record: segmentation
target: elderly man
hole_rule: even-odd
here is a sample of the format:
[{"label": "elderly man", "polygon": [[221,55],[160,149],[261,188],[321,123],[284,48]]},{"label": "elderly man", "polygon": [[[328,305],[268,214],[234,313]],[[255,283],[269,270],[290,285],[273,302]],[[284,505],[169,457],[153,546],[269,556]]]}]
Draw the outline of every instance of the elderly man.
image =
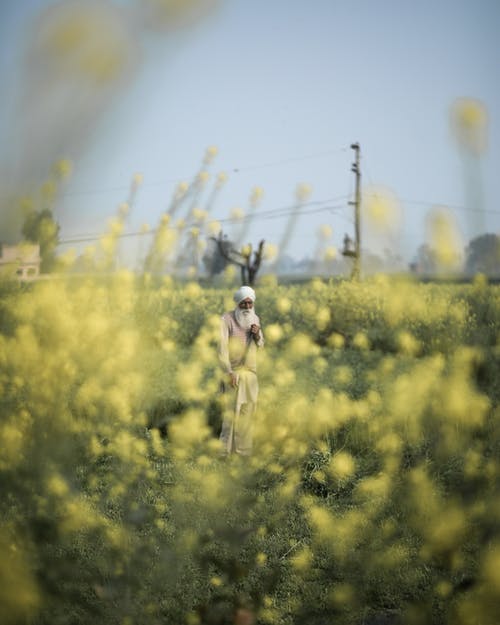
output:
[{"label": "elderly man", "polygon": [[234,293],[235,309],[223,315],[221,321],[221,333],[219,351],[219,360],[225,376],[223,387],[225,394],[225,407],[220,437],[225,455],[234,453],[249,456],[252,450],[252,423],[258,396],[258,384],[256,370],[256,350],[264,345],[264,341],[259,318],[254,311],[255,293],[251,287],[243,286]]}]

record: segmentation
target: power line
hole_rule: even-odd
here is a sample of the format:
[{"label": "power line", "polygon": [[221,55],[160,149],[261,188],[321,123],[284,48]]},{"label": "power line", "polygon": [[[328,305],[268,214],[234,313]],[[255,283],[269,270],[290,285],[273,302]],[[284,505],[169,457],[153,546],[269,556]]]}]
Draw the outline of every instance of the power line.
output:
[{"label": "power line", "polygon": [[[294,205],[289,205],[281,208],[269,209],[265,211],[260,211],[260,212],[242,216],[239,221],[256,219],[257,218],[262,218],[267,215],[283,212],[283,215],[288,215],[297,210],[300,210],[302,207],[317,206],[331,202],[335,202],[347,199],[347,194],[326,199],[301,203],[300,206]],[[217,221],[226,221],[232,218],[218,219]]]},{"label": "power line", "polygon": [[[302,207],[316,207],[309,210],[304,210],[300,207],[292,206],[286,206],[239,217],[230,217],[211,220],[221,223],[230,224],[236,224],[251,220],[257,221],[262,220],[277,219],[289,216],[294,212],[298,211],[297,215],[303,215],[312,214],[329,211],[352,223],[352,219],[337,211],[347,208],[343,205],[323,206],[330,202],[334,202],[349,198],[350,194],[345,195],[318,201],[313,201],[303,204]],[[457,205],[445,204],[420,200],[400,199],[402,202],[425,206],[440,206],[452,209],[461,210],[478,211],[478,209]],[[75,243],[88,242],[99,240],[104,234],[75,235],[73,237],[60,241],[59,245]],[[145,232],[141,231],[121,234],[118,238],[123,238],[137,236],[154,234],[158,229],[155,228]],[[192,221],[185,224],[186,228],[198,226],[198,222]],[[500,211],[490,210],[484,210],[483,212],[495,214],[500,214]],[[365,196],[370,196],[379,197],[378,193],[365,193]]]},{"label": "power line", "polygon": [[[347,147],[332,150],[278,160],[259,164],[240,167],[228,167],[227,170],[233,173],[237,173],[268,168],[301,161],[308,160],[347,151]],[[93,189],[86,189],[70,191],[60,194],[60,197],[69,197],[85,195],[92,195],[118,191],[122,191],[130,189],[130,183],[127,184]],[[142,182],[140,186],[144,188],[147,187],[162,186],[170,183],[191,182],[197,178],[191,174],[190,176],[165,179],[161,181]]]},{"label": "power line", "polygon": [[481,209],[475,208],[459,205],[454,205],[441,203],[421,201],[419,200],[411,200],[402,198],[401,201],[410,204],[430,206],[441,207],[448,208],[456,210],[462,210],[467,211],[494,214],[500,214],[500,211],[491,209]]},{"label": "power line", "polygon": [[333,150],[331,150],[314,154],[306,155],[299,157],[292,157],[285,159],[257,165],[235,168],[229,170],[236,173],[243,171],[248,171],[265,168],[277,166],[293,162],[297,162],[317,158],[324,156],[329,156],[338,153],[347,151],[348,147],[344,147]]},{"label": "power line", "polygon": [[[481,209],[460,205],[446,204],[448,203],[433,202],[421,200],[415,200],[403,198],[398,198],[402,203],[426,206],[437,207],[449,208],[455,210],[461,210],[475,212],[479,212],[495,214],[500,214],[500,211],[491,209]],[[383,196],[383,192],[381,193],[369,192],[365,192],[364,195],[370,197],[379,197]]]},{"label": "power line", "polygon": [[[276,209],[271,209],[264,212],[251,215],[246,215],[240,218],[231,217],[214,220],[219,223],[234,224],[239,224],[245,221],[249,220],[253,221],[262,219],[266,220],[284,218],[295,212],[299,216],[313,214],[328,211],[333,213],[344,208],[344,205],[335,205],[317,206],[334,200],[345,199],[345,196],[328,200],[312,202],[302,205],[305,206],[313,206],[307,210],[301,210],[301,207],[284,207]],[[96,241],[102,238],[102,234],[75,238],[70,238],[60,241],[59,245],[75,243],[79,243]],[[117,235],[117,238],[124,238],[154,234],[158,230],[156,228],[146,231],[138,231]],[[193,221],[185,223],[184,228],[199,226],[199,222]]]},{"label": "power line", "polygon": [[[79,238],[73,238],[60,241],[58,245],[63,245],[96,241],[102,238],[103,234]],[[299,211],[297,215],[305,215],[328,211],[333,213],[338,210],[343,209],[342,205],[336,206],[328,206],[312,209],[308,211]],[[117,238],[126,238],[138,236],[152,235],[156,233],[158,229],[155,228],[147,231],[137,231],[128,233],[124,233],[117,235]],[[243,219],[233,218],[222,219],[216,221],[219,223],[236,224],[241,223]],[[263,219],[274,219],[286,217],[292,213],[290,212],[276,215],[264,216]],[[184,225],[184,229],[201,225],[197,222],[190,222]],[[253,220],[258,220],[258,215],[252,217]]]},{"label": "power line", "polygon": [[[403,203],[426,206],[432,206],[449,208],[454,210],[458,210],[492,214],[500,214],[500,210],[488,209],[481,209],[459,205],[455,205],[443,203],[425,201],[421,200],[416,200],[401,198],[397,199]],[[366,154],[363,155],[364,168],[370,185],[375,187],[370,173],[370,169],[367,163]],[[365,191],[362,195],[374,197],[380,197],[384,193],[367,192]]]}]

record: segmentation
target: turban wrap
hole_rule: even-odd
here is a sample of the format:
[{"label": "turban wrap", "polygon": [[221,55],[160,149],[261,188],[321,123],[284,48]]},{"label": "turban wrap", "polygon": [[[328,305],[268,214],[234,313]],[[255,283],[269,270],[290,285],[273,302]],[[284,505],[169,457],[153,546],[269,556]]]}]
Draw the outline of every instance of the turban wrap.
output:
[{"label": "turban wrap", "polygon": [[255,291],[251,287],[247,286],[242,286],[235,292],[233,298],[236,304],[239,304],[243,300],[249,298],[254,302],[256,298]]}]

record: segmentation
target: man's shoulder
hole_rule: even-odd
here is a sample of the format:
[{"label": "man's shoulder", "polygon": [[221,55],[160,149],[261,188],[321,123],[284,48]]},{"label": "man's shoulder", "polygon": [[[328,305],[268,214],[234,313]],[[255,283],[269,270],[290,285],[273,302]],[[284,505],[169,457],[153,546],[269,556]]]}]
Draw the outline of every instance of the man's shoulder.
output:
[{"label": "man's shoulder", "polygon": [[228,311],[223,314],[221,318],[224,321],[228,323],[232,321],[234,319],[234,315],[233,311]]}]

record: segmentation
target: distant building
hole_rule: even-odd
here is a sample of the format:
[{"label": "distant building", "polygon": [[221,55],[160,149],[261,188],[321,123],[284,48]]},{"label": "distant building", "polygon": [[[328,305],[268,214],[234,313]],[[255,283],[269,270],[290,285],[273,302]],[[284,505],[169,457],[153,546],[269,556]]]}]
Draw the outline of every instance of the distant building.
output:
[{"label": "distant building", "polygon": [[27,243],[22,243],[15,245],[0,244],[0,274],[16,277],[21,280],[30,280],[36,278],[40,273],[40,265],[41,261],[39,244]]}]

